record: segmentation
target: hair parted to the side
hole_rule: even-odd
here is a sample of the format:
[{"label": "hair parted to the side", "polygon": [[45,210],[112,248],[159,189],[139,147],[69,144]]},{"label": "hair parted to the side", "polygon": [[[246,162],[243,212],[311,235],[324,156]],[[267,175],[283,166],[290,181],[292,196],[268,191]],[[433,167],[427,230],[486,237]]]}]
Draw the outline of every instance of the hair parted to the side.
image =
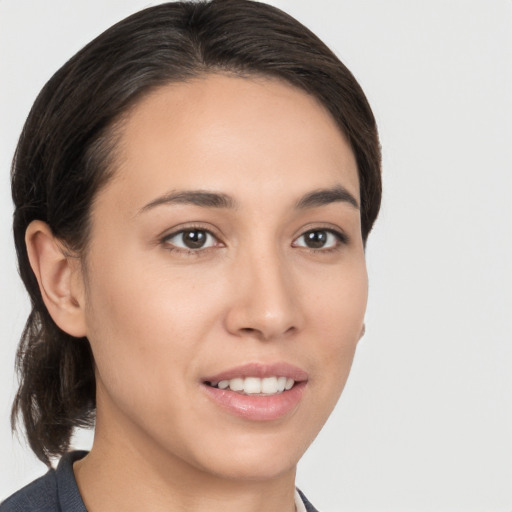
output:
[{"label": "hair parted to the side", "polygon": [[31,298],[32,309],[21,338],[17,358],[20,386],[13,405],[12,425],[22,418],[32,451],[46,464],[67,450],[73,430],[76,426],[93,426],[95,414],[95,384],[93,356],[87,339],[75,339],[58,328],[46,309],[34,274],[30,266],[24,239],[27,226],[35,219],[45,221],[57,238],[79,257],[85,254],[88,242],[90,209],[95,196],[116,171],[111,164],[116,145],[116,128],[123,116],[143,95],[164,84],[184,81],[211,73],[227,73],[243,76],[259,75],[279,78],[313,95],[331,114],[350,143],[357,160],[360,184],[362,235],[365,241],[379,212],[381,196],[380,149],[375,120],[364,93],[351,73],[315,35],[293,18],[274,7],[250,0],[214,0],[210,2],[173,2],[145,9],[116,24],[87,45],[63,66],[47,83],[34,103],[19,140],[12,166],[12,191],[15,207],[13,227],[20,274]]}]

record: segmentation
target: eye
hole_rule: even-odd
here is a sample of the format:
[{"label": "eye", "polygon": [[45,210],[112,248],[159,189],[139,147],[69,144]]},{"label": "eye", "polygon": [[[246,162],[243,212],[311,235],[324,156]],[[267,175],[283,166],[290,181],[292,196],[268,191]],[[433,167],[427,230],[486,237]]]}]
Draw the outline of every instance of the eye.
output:
[{"label": "eye", "polygon": [[164,243],[174,246],[175,248],[189,250],[197,250],[206,249],[215,246],[218,242],[214,235],[206,230],[193,228],[195,229],[185,229],[167,236],[163,240]]},{"label": "eye", "polygon": [[311,249],[332,249],[337,247],[341,242],[345,241],[345,237],[340,233],[331,230],[323,229],[314,229],[307,231],[299,237],[293,242],[293,246],[298,247],[305,247]]}]

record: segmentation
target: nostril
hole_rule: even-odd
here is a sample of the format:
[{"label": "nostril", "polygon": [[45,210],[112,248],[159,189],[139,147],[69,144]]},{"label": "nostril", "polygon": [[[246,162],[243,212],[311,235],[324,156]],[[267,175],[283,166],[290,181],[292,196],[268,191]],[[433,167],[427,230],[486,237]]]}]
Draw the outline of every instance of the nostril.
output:
[{"label": "nostril", "polygon": [[296,326],[291,326],[283,332],[271,332],[270,330],[254,328],[245,327],[238,330],[239,335],[256,338],[262,340],[268,340],[279,337],[285,336],[287,337],[293,334],[296,330]]}]

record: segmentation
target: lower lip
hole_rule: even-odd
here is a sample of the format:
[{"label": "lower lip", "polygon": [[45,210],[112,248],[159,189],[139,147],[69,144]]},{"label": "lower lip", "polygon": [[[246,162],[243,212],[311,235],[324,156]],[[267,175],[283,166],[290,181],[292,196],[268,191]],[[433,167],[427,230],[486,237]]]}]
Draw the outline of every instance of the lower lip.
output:
[{"label": "lower lip", "polygon": [[202,386],[204,390],[210,398],[228,412],[236,416],[253,421],[270,421],[279,419],[286,416],[296,409],[301,399],[307,382],[298,382],[290,390],[277,394],[268,396],[246,395],[235,392],[225,389],[223,390],[203,384]]}]

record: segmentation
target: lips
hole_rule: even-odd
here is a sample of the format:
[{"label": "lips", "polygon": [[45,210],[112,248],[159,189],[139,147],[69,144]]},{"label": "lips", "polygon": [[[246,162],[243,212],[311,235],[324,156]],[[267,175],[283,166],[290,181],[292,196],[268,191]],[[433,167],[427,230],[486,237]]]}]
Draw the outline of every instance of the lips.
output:
[{"label": "lips", "polygon": [[255,363],[233,368],[202,379],[202,388],[207,395],[211,399],[225,411],[248,420],[259,421],[268,421],[277,419],[285,416],[297,408],[307,384],[308,376],[306,372],[295,366],[285,363],[279,363],[268,365]]}]

